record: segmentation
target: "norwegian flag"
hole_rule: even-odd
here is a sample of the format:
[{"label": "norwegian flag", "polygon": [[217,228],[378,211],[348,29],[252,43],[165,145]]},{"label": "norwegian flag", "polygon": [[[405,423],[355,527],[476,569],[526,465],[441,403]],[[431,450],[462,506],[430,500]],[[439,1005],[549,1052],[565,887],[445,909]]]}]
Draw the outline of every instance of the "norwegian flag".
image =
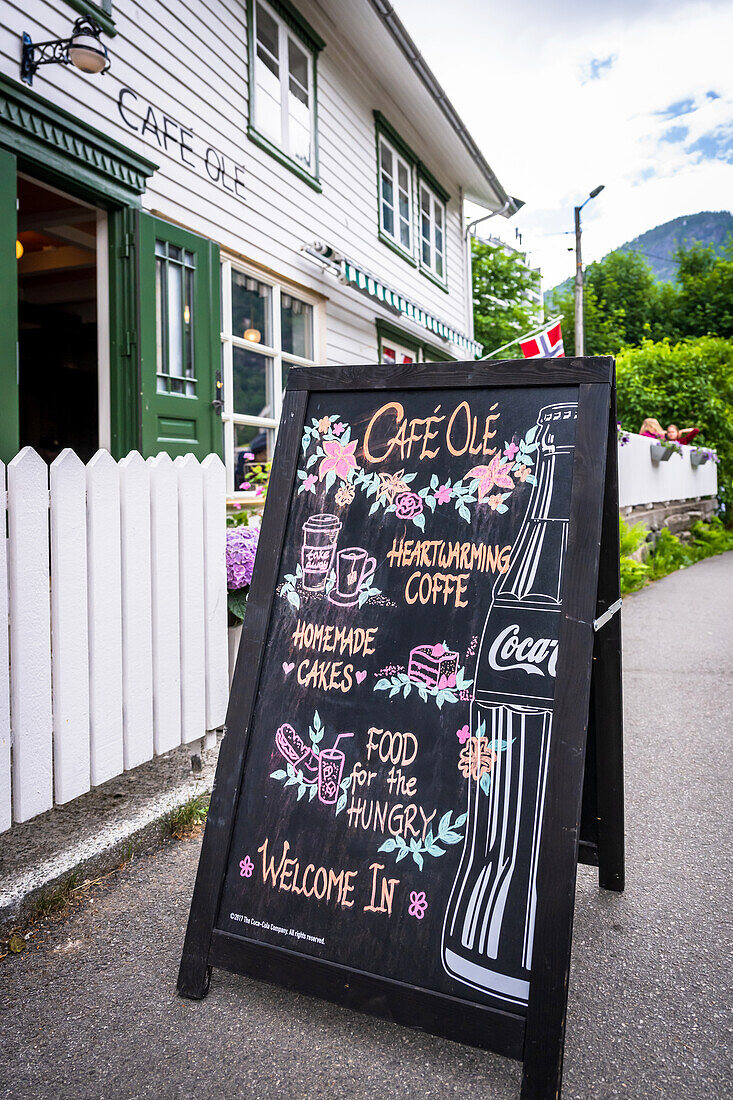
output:
[{"label": "norwegian flag", "polygon": [[561,328],[562,323],[558,322],[530,339],[519,342],[525,358],[550,357],[565,357]]}]

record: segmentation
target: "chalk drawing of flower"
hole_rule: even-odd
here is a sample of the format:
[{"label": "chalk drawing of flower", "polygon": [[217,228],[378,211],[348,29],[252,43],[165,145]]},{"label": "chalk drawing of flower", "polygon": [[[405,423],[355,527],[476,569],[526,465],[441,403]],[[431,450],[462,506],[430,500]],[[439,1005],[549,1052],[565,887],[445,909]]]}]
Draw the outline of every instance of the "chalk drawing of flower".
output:
[{"label": "chalk drawing of flower", "polygon": [[447,485],[444,484],[439,486],[435,493],[435,499],[437,504],[444,504],[448,502],[453,495],[453,489]]},{"label": "chalk drawing of flower", "polygon": [[425,891],[410,891],[410,904],[407,912],[418,919],[422,920],[428,906]]},{"label": "chalk drawing of flower", "polygon": [[358,440],[354,440],[345,445],[336,439],[324,441],[323,446],[326,456],[320,461],[318,478],[322,480],[329,471],[333,470],[339,478],[346,481],[351,470],[357,470],[357,465],[354,455]]},{"label": "chalk drawing of flower", "polygon": [[332,432],[335,436],[339,436],[345,431],[346,425],[342,422],[338,421],[332,428]]},{"label": "chalk drawing of flower", "polygon": [[512,441],[505,449],[503,453],[506,458],[512,461],[519,449],[516,444]]},{"label": "chalk drawing of flower", "polygon": [[515,476],[520,482],[524,483],[531,470],[524,464],[520,464],[514,471]]},{"label": "chalk drawing of flower", "polygon": [[497,758],[497,754],[489,745],[488,737],[470,737],[460,754],[458,769],[466,778],[480,779],[484,774],[490,773]]},{"label": "chalk drawing of flower", "polygon": [[325,433],[329,429],[330,425],[330,416],[324,416],[319,420],[317,425],[318,429],[321,433]]},{"label": "chalk drawing of flower", "polygon": [[404,492],[409,491],[409,486],[402,480],[405,472],[404,469],[393,474],[385,473],[379,473],[379,487],[375,496],[378,501],[383,495],[388,503],[392,504],[397,494]]},{"label": "chalk drawing of flower", "polygon": [[468,724],[466,724],[460,729],[456,731],[456,735],[459,740],[460,744],[465,744],[468,740],[470,736],[470,732]]},{"label": "chalk drawing of flower", "polygon": [[254,869],[254,865],[249,856],[246,856],[245,859],[240,861],[240,877],[251,877]]},{"label": "chalk drawing of flower", "polygon": [[511,462],[502,463],[502,456],[498,452],[488,465],[481,465],[474,467],[464,475],[464,478],[478,478],[478,499],[480,503],[493,486],[510,490],[514,488],[514,483],[508,473],[511,466]]},{"label": "chalk drawing of flower", "polygon": [[316,476],[314,474],[310,474],[304,479],[302,487],[303,491],[315,492],[315,486],[317,482]]},{"label": "chalk drawing of flower", "polygon": [[355,491],[354,486],[345,481],[337,491],[335,498],[336,504],[340,506],[344,506],[350,504],[353,500],[355,496]]},{"label": "chalk drawing of flower", "polygon": [[421,497],[414,493],[408,491],[400,494],[395,500],[395,513],[398,518],[405,519],[411,519],[416,516],[420,515],[423,511],[423,502]]},{"label": "chalk drawing of flower", "polygon": [[494,494],[488,498],[488,503],[493,512],[496,510],[502,502],[502,498],[501,494]]}]

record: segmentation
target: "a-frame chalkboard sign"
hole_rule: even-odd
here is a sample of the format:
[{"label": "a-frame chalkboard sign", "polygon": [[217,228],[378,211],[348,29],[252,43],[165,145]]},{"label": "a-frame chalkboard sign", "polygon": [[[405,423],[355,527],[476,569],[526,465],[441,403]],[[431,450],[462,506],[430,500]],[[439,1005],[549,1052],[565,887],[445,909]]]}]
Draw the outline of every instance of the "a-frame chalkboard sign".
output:
[{"label": "a-frame chalkboard sign", "polygon": [[179,974],[179,993],[197,999],[207,993],[212,965],[258,977],[524,1061],[523,1099],[557,1097],[560,1092],[577,860],[598,864],[601,887],[623,890],[622,747],[614,362],[607,357],[481,363],[295,368],[290,372],[259,547]]}]

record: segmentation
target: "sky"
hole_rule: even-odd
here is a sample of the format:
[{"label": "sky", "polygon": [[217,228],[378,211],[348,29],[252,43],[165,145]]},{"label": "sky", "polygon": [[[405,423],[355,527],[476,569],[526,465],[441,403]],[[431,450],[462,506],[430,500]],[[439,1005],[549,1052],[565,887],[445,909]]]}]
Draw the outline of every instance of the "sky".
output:
[{"label": "sky", "polygon": [[525,201],[526,206],[509,221],[496,217],[483,228],[514,244],[516,226],[533,265],[542,267],[544,288],[555,286],[573,272],[573,211],[599,183],[606,189],[583,209],[583,260],[590,262],[646,230],[681,215],[733,207],[733,0],[460,0],[392,0],[396,10],[507,192]]}]

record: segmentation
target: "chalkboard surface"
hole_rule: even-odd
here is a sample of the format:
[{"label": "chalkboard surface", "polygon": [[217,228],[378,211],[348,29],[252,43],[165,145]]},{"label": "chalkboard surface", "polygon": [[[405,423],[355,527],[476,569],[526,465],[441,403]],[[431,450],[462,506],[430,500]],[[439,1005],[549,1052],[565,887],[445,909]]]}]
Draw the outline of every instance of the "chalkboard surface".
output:
[{"label": "chalkboard surface", "polygon": [[[238,743],[224,766],[239,773],[223,777],[217,824],[207,826],[207,839],[219,828],[230,842],[213,857],[218,868],[208,884],[206,841],[196,890],[216,895],[192,910],[187,943],[215,941],[214,962],[277,977],[300,959],[329,964],[347,989],[351,972],[435,996],[455,1011],[469,1004],[514,1024],[513,1037],[483,1042],[521,1058],[535,955],[541,844],[564,730],[555,730],[556,683],[578,655],[582,661],[578,704],[587,716],[592,638],[588,621],[582,647],[567,638],[567,566],[579,510],[590,505],[590,584],[595,592],[609,398],[595,402],[595,425],[582,411],[595,381],[610,381],[607,367],[588,378],[579,362],[555,375],[563,384],[522,385],[505,372],[486,373],[487,384],[418,384],[359,388],[338,383],[295,395],[300,406],[286,427],[288,457],[277,458],[252,595],[249,651],[240,653],[226,735]],[[255,961],[258,945],[279,961],[263,969]],[[416,1006],[414,1025],[442,1030]],[[602,455],[589,479],[587,457],[594,448]],[[579,812],[582,761],[575,782]],[[187,983],[185,953],[180,987]]]}]

